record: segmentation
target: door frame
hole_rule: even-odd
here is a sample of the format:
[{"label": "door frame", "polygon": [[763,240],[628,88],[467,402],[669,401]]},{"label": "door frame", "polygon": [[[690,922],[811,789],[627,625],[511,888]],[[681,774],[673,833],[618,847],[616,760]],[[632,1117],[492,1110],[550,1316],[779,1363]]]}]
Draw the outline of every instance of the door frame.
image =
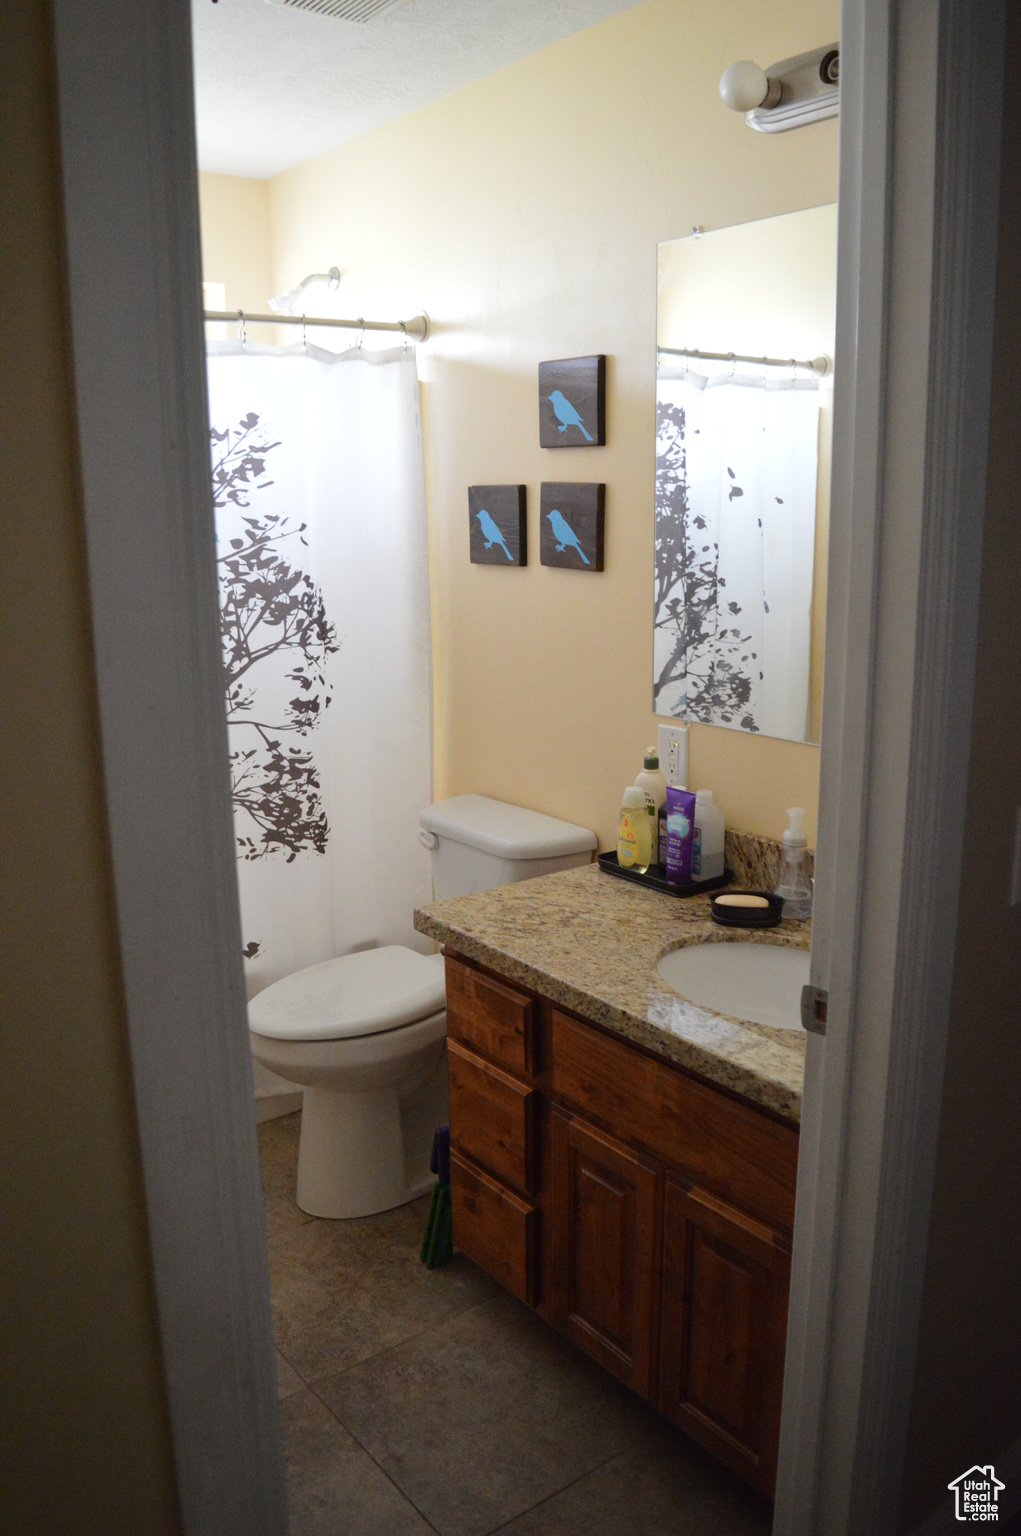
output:
[{"label": "door frame", "polygon": [[189,5],[186,0],[53,0],[67,285],[79,457],[108,828],[151,1259],[182,1529],[190,1536],[285,1536],[287,1519],[230,798],[210,475]]},{"label": "door frame", "polygon": [[844,0],[841,34],[840,202],[831,538],[812,981],[829,992],[827,1034],[808,1038],[781,1446],[774,1530],[778,1536],[880,1536],[894,1527],[908,1430],[941,1102],[963,848],[963,793],[968,777],[984,515],[997,249],[1004,6],[996,0]]},{"label": "door frame", "polygon": [[[960,787],[966,782],[979,584],[995,268],[1003,0],[844,0],[834,473],[813,981],[830,991],[828,1037],[809,1040],[775,1532],[780,1536],[869,1536],[889,1529],[904,1452],[940,1104],[961,852]],[[183,1526],[189,1536],[283,1536],[286,1522],[229,801],[208,466],[188,0],[53,0],[72,348],[108,816],[153,1267]]]}]

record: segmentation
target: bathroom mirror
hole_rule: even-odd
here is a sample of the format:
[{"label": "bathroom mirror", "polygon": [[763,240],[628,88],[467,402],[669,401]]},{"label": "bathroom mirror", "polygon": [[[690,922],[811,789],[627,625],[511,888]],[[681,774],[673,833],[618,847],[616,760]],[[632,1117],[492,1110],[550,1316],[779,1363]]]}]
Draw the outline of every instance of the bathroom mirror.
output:
[{"label": "bathroom mirror", "polygon": [[824,636],[836,255],[836,205],[831,204],[661,243],[658,258],[654,692],[655,714],[801,741],[819,740]]}]

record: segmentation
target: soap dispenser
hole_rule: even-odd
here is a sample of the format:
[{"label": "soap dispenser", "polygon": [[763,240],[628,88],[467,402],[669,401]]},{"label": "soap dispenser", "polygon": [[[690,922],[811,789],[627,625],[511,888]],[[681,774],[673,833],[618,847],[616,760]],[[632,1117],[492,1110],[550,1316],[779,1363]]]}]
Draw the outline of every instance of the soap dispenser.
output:
[{"label": "soap dispenser", "polygon": [[809,918],[812,912],[813,888],[809,872],[809,858],[804,827],[805,810],[801,808],[788,808],[789,825],[783,836],[783,846],[775,894],[784,900],[783,919],[798,920]]}]

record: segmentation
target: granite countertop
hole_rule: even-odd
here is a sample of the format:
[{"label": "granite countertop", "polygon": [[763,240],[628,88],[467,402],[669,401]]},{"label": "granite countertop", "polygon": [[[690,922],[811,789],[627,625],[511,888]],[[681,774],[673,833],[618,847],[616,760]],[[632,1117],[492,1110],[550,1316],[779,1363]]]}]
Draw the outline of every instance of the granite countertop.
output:
[{"label": "granite countertop", "polygon": [[810,922],[784,922],[769,930],[723,929],[711,921],[709,895],[677,899],[609,875],[594,864],[433,904],[415,911],[414,927],[457,952],[680,1065],[794,1121],[800,1120],[805,1051],[805,1034],[732,1019],[693,1004],[668,987],[655,968],[658,958],[668,950],[703,942],[754,942],[809,949]]}]

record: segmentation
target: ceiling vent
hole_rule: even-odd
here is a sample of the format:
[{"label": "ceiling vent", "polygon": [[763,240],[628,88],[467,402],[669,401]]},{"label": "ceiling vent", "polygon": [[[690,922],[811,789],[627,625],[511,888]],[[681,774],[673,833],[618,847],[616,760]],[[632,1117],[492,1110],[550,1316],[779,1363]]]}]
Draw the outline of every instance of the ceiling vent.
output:
[{"label": "ceiling vent", "polygon": [[407,0],[268,0],[268,3],[302,10],[361,24],[369,23],[407,3]]}]

